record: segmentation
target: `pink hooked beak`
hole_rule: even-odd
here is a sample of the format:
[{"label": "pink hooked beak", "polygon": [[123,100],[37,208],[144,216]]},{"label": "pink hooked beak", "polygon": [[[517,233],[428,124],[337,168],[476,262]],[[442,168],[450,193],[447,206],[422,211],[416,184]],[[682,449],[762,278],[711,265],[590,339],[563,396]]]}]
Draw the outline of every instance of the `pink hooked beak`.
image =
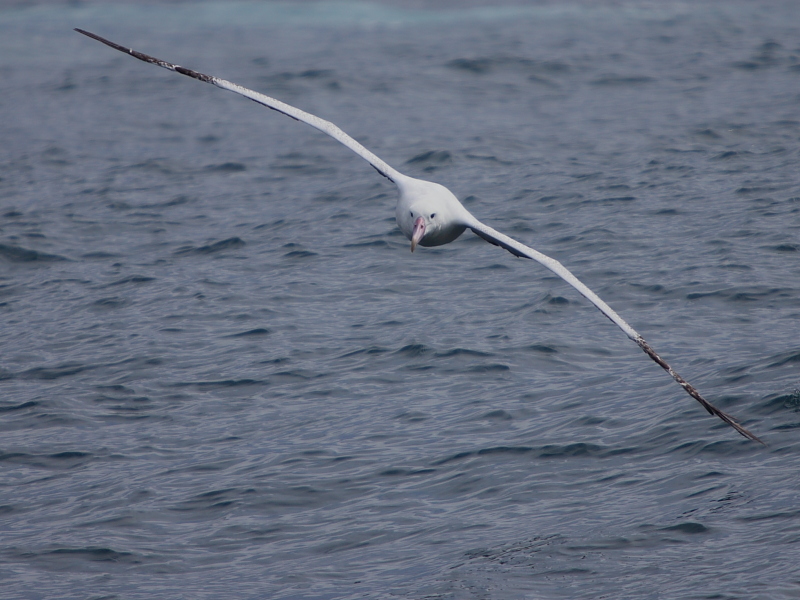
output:
[{"label": "pink hooked beak", "polygon": [[426,227],[424,219],[422,217],[418,217],[414,223],[412,235],[411,240],[411,250],[413,253],[417,245],[424,236]]}]

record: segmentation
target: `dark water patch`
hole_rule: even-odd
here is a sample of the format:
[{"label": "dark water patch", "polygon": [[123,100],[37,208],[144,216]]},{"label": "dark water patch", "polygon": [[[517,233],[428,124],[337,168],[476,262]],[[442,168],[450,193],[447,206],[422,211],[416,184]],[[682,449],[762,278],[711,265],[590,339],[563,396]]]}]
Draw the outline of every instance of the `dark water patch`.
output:
[{"label": "dark water patch", "polygon": [[314,252],[307,250],[294,250],[284,254],[284,258],[295,259],[303,259],[310,258],[318,256],[318,254]]},{"label": "dark water patch", "polygon": [[460,452],[446,458],[435,461],[433,465],[440,465],[471,458],[495,455],[529,455],[535,459],[593,457],[602,458],[632,451],[632,449],[614,449],[594,444],[580,442],[563,445],[547,445],[538,447],[528,446],[500,446],[480,449],[475,451]]},{"label": "dark water patch", "polygon": [[463,555],[469,560],[482,559],[506,565],[515,565],[526,564],[535,558],[536,554],[544,550],[551,552],[554,545],[561,545],[566,542],[561,536],[557,535],[536,537],[523,541],[491,548],[478,548],[466,551]]},{"label": "dark water patch", "polygon": [[155,281],[155,277],[146,276],[138,275],[131,275],[133,276],[128,276],[110,283],[102,287],[111,287],[123,285],[128,284],[140,284]]},{"label": "dark water patch", "polygon": [[452,155],[447,151],[439,151],[431,150],[419,154],[407,160],[405,164],[412,165],[424,165],[423,171],[427,172],[431,172],[448,165],[452,164]]},{"label": "dark water patch", "polygon": [[411,477],[436,473],[436,469],[426,468],[420,468],[416,469],[395,467],[383,470],[378,473],[380,476],[389,477]]},{"label": "dark water patch", "polygon": [[[95,418],[99,421],[111,424],[122,424],[146,420],[151,421],[152,426],[153,415],[140,413],[128,412],[122,407],[112,407],[115,412],[108,414],[98,414]],[[171,419],[162,416],[158,420],[165,421],[170,421]],[[133,407],[130,411],[139,410]]]},{"label": "dark water patch", "polygon": [[722,472],[718,471],[711,471],[699,475],[694,479],[699,481],[710,478],[717,478],[726,476],[726,474]]},{"label": "dark water patch", "polygon": [[786,431],[800,429],[800,422],[793,423],[788,423],[772,427],[771,430],[774,431]]},{"label": "dark water patch", "polygon": [[403,367],[405,371],[406,370],[416,372],[432,371],[438,368],[432,364],[414,364]]},{"label": "dark water patch", "polygon": [[20,452],[0,453],[0,462],[24,465],[31,467],[47,469],[69,469],[88,463],[96,457],[92,454],[87,452],[77,451],[63,451],[63,452],[48,454],[37,454]]},{"label": "dark water patch", "polygon": [[204,167],[203,171],[211,173],[236,173],[245,171],[248,168],[244,164],[236,162],[226,162],[220,164],[212,165],[208,165]]},{"label": "dark water patch", "polygon": [[190,499],[175,506],[171,507],[171,510],[181,512],[190,511],[194,512],[199,511],[215,511],[221,509],[226,509],[235,505],[242,495],[247,493],[247,490],[241,490],[237,488],[224,489],[216,490],[199,494]]},{"label": "dark water patch", "polygon": [[4,244],[0,244],[0,257],[11,262],[19,263],[42,262],[53,262],[68,261],[69,259],[59,255],[32,250],[17,246]]},{"label": "dark water patch", "polygon": [[723,137],[712,129],[708,128],[704,128],[695,132],[696,135],[704,137],[710,139],[720,139]]},{"label": "dark water patch", "polygon": [[482,155],[471,153],[464,154],[464,158],[485,162],[496,164],[505,165],[512,165],[514,162],[501,160],[499,157],[492,155]]},{"label": "dark water patch", "polygon": [[492,410],[481,415],[478,419],[486,420],[505,421],[509,421],[513,420],[513,416],[505,410],[499,409],[495,409],[497,410]]},{"label": "dark water patch", "polygon": [[608,419],[599,417],[591,416],[583,416],[575,420],[576,423],[583,426],[595,426],[600,425],[608,421]]},{"label": "dark water patch", "polygon": [[435,352],[434,356],[441,358],[447,358],[457,356],[489,357],[494,356],[493,354],[464,348],[455,348],[450,350]]},{"label": "dark water patch", "polygon": [[416,357],[425,355],[433,352],[432,349],[422,344],[411,344],[403,347],[395,352],[396,355],[404,356],[409,357]]},{"label": "dark water patch", "polygon": [[746,151],[738,151],[728,150],[720,153],[712,157],[715,160],[728,160],[736,158],[744,157],[753,153]]},{"label": "dark water patch", "polygon": [[234,338],[253,337],[259,337],[268,335],[272,332],[268,329],[264,328],[255,328],[249,330],[225,336],[224,337]]},{"label": "dark water patch", "polygon": [[327,173],[333,173],[334,169],[328,166],[328,159],[323,155],[309,156],[301,153],[293,152],[277,156],[279,161],[271,165],[272,169],[287,171],[293,173],[300,173],[308,175],[313,175]]},{"label": "dark water patch", "polygon": [[283,72],[273,76],[274,78],[286,81],[298,79],[316,80],[317,79],[332,78],[336,73],[330,69],[307,69],[297,72]]},{"label": "dark water patch", "polygon": [[256,385],[261,386],[266,384],[265,381],[246,378],[240,379],[229,379],[201,381],[176,382],[168,384],[168,387],[182,388],[191,387],[202,389],[215,389],[236,388],[246,386],[252,386]]},{"label": "dark water patch", "polygon": [[199,247],[185,246],[175,251],[175,254],[179,255],[191,253],[200,254],[211,254],[228,250],[241,248],[245,246],[247,243],[238,237],[232,237],[217,242],[205,245]]},{"label": "dark water patch", "polygon": [[538,452],[538,457],[543,458],[591,457],[608,456],[610,452],[617,453],[620,451],[613,451],[612,449],[594,444],[584,443],[573,443],[565,445],[551,445],[543,446]]},{"label": "dark water patch", "polygon": [[784,366],[788,364],[800,363],[800,351],[796,350],[792,350],[772,357],[772,362],[768,363],[766,368],[775,368]]},{"label": "dark water patch", "polygon": [[4,406],[0,406],[0,413],[14,412],[31,408],[38,406],[41,403],[37,401],[29,401],[14,405]]},{"label": "dark water patch", "polygon": [[590,82],[592,85],[601,86],[636,86],[653,82],[655,78],[649,76],[639,75],[624,76],[618,75],[604,75]]},{"label": "dark water patch", "polygon": [[800,244],[787,243],[773,246],[762,246],[762,248],[773,251],[780,252],[795,252],[800,251]]},{"label": "dark water patch", "polygon": [[65,363],[55,367],[35,367],[22,372],[19,376],[26,379],[41,380],[55,380],[76,375],[85,371],[92,369],[96,367],[86,365],[79,363]]},{"label": "dark water patch", "polygon": [[312,374],[306,371],[301,370],[297,370],[281,371],[273,374],[273,377],[277,378],[301,380],[309,380],[317,378],[324,377],[324,374],[316,373]]},{"label": "dark water patch", "polygon": [[750,59],[737,61],[732,62],[732,67],[742,70],[751,71],[768,68],[783,64],[789,60],[796,62],[797,58],[793,54],[789,57],[781,56],[783,48],[781,44],[773,40],[769,40],[760,45]]},{"label": "dark water patch", "polygon": [[108,384],[106,385],[98,385],[94,387],[97,389],[103,391],[115,392],[127,394],[131,394],[135,391],[131,388],[121,384]]},{"label": "dark water patch", "polygon": [[491,57],[459,58],[451,60],[445,63],[445,67],[452,70],[477,75],[484,75],[499,70],[505,70],[516,71],[529,74],[529,80],[538,81],[547,81],[535,74],[555,74],[568,73],[571,69],[568,63],[556,60],[537,60],[526,57],[516,56],[495,56]]},{"label": "dark water patch", "polygon": [[115,397],[100,395],[92,400],[97,403],[117,402],[115,403],[123,402],[126,404],[119,404],[112,408],[120,410],[137,411],[146,408],[141,404],[149,404],[153,402],[149,396],[133,396]]},{"label": "dark water patch", "polygon": [[285,364],[291,362],[291,359],[284,357],[280,357],[272,359],[260,361],[257,363],[260,365],[276,365]]},{"label": "dark water patch", "polygon": [[780,288],[771,288],[771,289],[739,291],[735,289],[725,289],[708,292],[693,292],[686,295],[687,300],[718,299],[734,302],[754,302],[772,298],[790,297],[792,291]]},{"label": "dark water patch", "polygon": [[648,284],[628,283],[629,286],[641,291],[653,294],[662,294],[668,291],[662,284]]},{"label": "dark water patch", "polygon": [[741,70],[750,71],[756,70],[768,66],[759,62],[750,60],[745,60],[741,61],[737,61],[731,64],[733,67]]},{"label": "dark water patch", "polygon": [[103,251],[94,251],[81,255],[81,258],[88,260],[99,260],[118,259],[124,256],[121,254],[114,253]]},{"label": "dark water patch", "polygon": [[501,263],[495,263],[487,265],[482,265],[474,267],[470,270],[479,271],[489,271],[506,270],[510,270],[511,268],[509,265]]},{"label": "dark water patch", "polygon": [[386,241],[381,239],[382,240],[373,240],[369,241],[352,243],[344,244],[344,248],[384,248],[382,249],[390,248],[394,247]]},{"label": "dark water patch", "polygon": [[454,70],[463,71],[475,74],[484,74],[489,72],[494,65],[494,61],[489,58],[475,58],[471,59],[463,58],[458,59],[453,59],[445,64],[446,67]]},{"label": "dark water patch", "polygon": [[165,161],[156,159],[150,159],[145,161],[133,164],[126,168],[156,173],[162,175],[173,175],[174,171]]},{"label": "dark water patch", "polygon": [[112,210],[117,210],[121,212],[125,212],[133,210],[140,207],[127,203],[120,200],[113,201],[104,203],[106,207]]},{"label": "dark water patch", "polygon": [[[759,414],[771,414],[788,412],[800,412],[800,389],[796,389],[791,392],[779,394],[769,397],[757,405],[756,409]],[[800,354],[798,354],[797,362],[800,362]]]},{"label": "dark water patch", "polygon": [[510,371],[510,367],[507,365],[499,363],[493,363],[495,364],[476,365],[470,366],[467,370],[467,372],[472,373],[484,373],[499,372]]},{"label": "dark water patch", "polygon": [[217,242],[199,247],[194,250],[196,253],[205,254],[209,254],[232,249],[236,249],[244,247],[247,243],[238,237],[231,237]]},{"label": "dark water patch", "polygon": [[[718,456],[737,455],[745,451],[752,449],[752,443],[742,437],[742,439],[717,441],[707,443],[702,441],[686,442],[680,444],[668,452],[675,453],[682,453],[694,456],[701,454],[706,454]],[[744,421],[743,425],[749,428],[753,425]],[[722,429],[722,425],[719,425],[718,429]]]},{"label": "dark water patch", "polygon": [[105,547],[93,547],[59,548],[43,552],[31,553],[24,553],[20,556],[27,559],[35,558],[56,559],[58,563],[67,560],[70,564],[74,564],[75,560],[106,563],[108,562],[132,564],[139,564],[143,562],[142,557],[130,552],[121,552]]},{"label": "dark water patch", "polygon": [[400,414],[394,417],[396,419],[408,423],[420,423],[425,421],[429,419],[430,415],[426,413],[418,411],[408,411]]},{"label": "dark water patch", "polygon": [[184,194],[180,194],[171,199],[157,202],[140,205],[138,208],[165,208],[184,205],[196,201],[196,198]]},{"label": "dark water patch", "polygon": [[65,451],[63,452],[57,453],[49,455],[49,458],[60,460],[70,460],[86,458],[92,455],[86,452],[76,451]]},{"label": "dark water patch", "polygon": [[534,344],[526,347],[526,349],[537,353],[546,354],[554,354],[558,352],[557,349],[550,346],[539,344]]},{"label": "dark water patch", "polygon": [[382,347],[374,346],[367,347],[348,352],[340,356],[340,358],[347,358],[360,355],[377,355],[386,353],[390,351],[389,349]]},{"label": "dark water patch", "polygon": [[748,522],[771,521],[783,521],[800,519],[800,510],[790,510],[786,511],[778,511],[767,513],[737,517],[737,521]]},{"label": "dark water patch", "polygon": [[116,309],[124,307],[129,303],[126,299],[118,297],[107,297],[96,300],[92,304],[92,306],[101,309]]},{"label": "dark water patch", "polygon": [[[772,192],[778,191],[778,188],[766,186],[760,186],[748,185],[740,187],[735,190],[735,193],[744,195],[751,194],[766,194]],[[764,210],[765,207],[771,207],[776,205],[777,203],[770,198],[758,197],[753,198],[753,202],[763,203],[754,208],[756,210]]]},{"label": "dark water patch", "polygon": [[[602,202],[632,202],[638,199],[634,196],[619,196],[615,197],[606,197],[596,200]],[[592,200],[587,200],[586,203],[597,202]]]},{"label": "dark water patch", "polygon": [[546,300],[548,304],[558,306],[565,306],[571,303],[569,300],[561,296],[552,296]]},{"label": "dark water patch", "polygon": [[286,219],[278,219],[269,223],[263,223],[256,226],[252,229],[255,231],[263,229],[278,229],[283,227],[287,225]]},{"label": "dark water patch", "polygon": [[159,474],[163,476],[178,473],[202,473],[200,474],[215,473],[224,471],[230,467],[233,462],[230,460],[217,460],[219,461],[204,462],[170,470]]},{"label": "dark water patch", "polygon": [[581,181],[586,181],[596,179],[603,176],[603,172],[599,171],[594,172],[582,172],[570,174],[571,178]]},{"label": "dark water patch", "polygon": [[692,535],[701,534],[711,532],[708,527],[696,522],[685,522],[675,525],[661,528],[660,531],[677,532]]},{"label": "dark water patch", "polygon": [[378,324],[382,327],[393,327],[404,326],[406,322],[396,320],[394,319],[390,319],[392,320],[384,321],[383,321]]}]

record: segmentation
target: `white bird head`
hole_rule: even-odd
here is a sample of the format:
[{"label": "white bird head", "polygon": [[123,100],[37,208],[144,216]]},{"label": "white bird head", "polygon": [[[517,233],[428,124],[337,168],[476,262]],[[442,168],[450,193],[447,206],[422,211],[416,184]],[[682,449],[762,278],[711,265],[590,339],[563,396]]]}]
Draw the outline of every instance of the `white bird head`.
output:
[{"label": "white bird head", "polygon": [[471,216],[449,189],[439,184],[403,176],[402,180],[396,182],[401,191],[396,210],[397,225],[410,241],[412,253],[417,245],[426,246],[437,246],[451,242],[463,233],[470,221]]}]

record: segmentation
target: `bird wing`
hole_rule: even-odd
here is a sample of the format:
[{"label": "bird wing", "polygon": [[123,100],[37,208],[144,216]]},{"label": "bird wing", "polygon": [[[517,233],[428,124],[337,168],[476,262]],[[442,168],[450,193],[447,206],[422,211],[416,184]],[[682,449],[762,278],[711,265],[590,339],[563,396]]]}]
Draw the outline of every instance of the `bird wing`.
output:
[{"label": "bird wing", "polygon": [[717,416],[745,437],[765,445],[763,441],[738,423],[729,415],[717,408],[700,395],[697,390],[670,367],[668,363],[655,352],[646,340],[601,299],[559,262],[525,245],[479,221],[471,216],[466,224],[475,234],[492,244],[502,247],[517,257],[532,259],[546,267],[567,282],[591,302],[607,317],[614,323],[653,360],[664,369],[683,387],[686,392],[696,400],[711,414]]},{"label": "bird wing", "polygon": [[619,327],[631,340],[636,341],[641,337],[636,331],[602,300],[558,261],[539,252],[490,227],[476,220],[467,226],[477,235],[490,243],[502,247],[516,256],[534,260],[549,269],[576,289],[591,302],[607,317]]},{"label": "bird wing", "polygon": [[222,89],[234,92],[267,107],[311,126],[334,138],[370,163],[380,174],[392,181],[396,182],[404,176],[332,123],[273,98],[222,79],[197,72],[122,46],[93,33],[76,28],[75,31],[101,42],[119,51],[132,56],[138,59],[216,86]]}]

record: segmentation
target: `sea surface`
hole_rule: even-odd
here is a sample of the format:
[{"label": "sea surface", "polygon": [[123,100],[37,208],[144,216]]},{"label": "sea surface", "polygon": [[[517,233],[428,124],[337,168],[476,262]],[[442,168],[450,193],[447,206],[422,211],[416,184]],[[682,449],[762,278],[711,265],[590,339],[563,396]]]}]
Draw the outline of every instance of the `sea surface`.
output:
[{"label": "sea surface", "polygon": [[[659,1],[515,2],[497,8],[475,2],[5,2],[0,7],[0,592],[3,599],[776,599],[800,597],[800,5],[796,1]],[[396,189],[360,158],[322,133],[236,95],[135,60],[72,31],[88,29],[124,45],[256,89],[334,122],[398,170],[447,185],[479,219],[561,261],[635,327],[690,383],[767,442],[763,448],[709,415],[595,308],[548,270],[467,234],[450,245],[411,252],[394,219]]]}]

